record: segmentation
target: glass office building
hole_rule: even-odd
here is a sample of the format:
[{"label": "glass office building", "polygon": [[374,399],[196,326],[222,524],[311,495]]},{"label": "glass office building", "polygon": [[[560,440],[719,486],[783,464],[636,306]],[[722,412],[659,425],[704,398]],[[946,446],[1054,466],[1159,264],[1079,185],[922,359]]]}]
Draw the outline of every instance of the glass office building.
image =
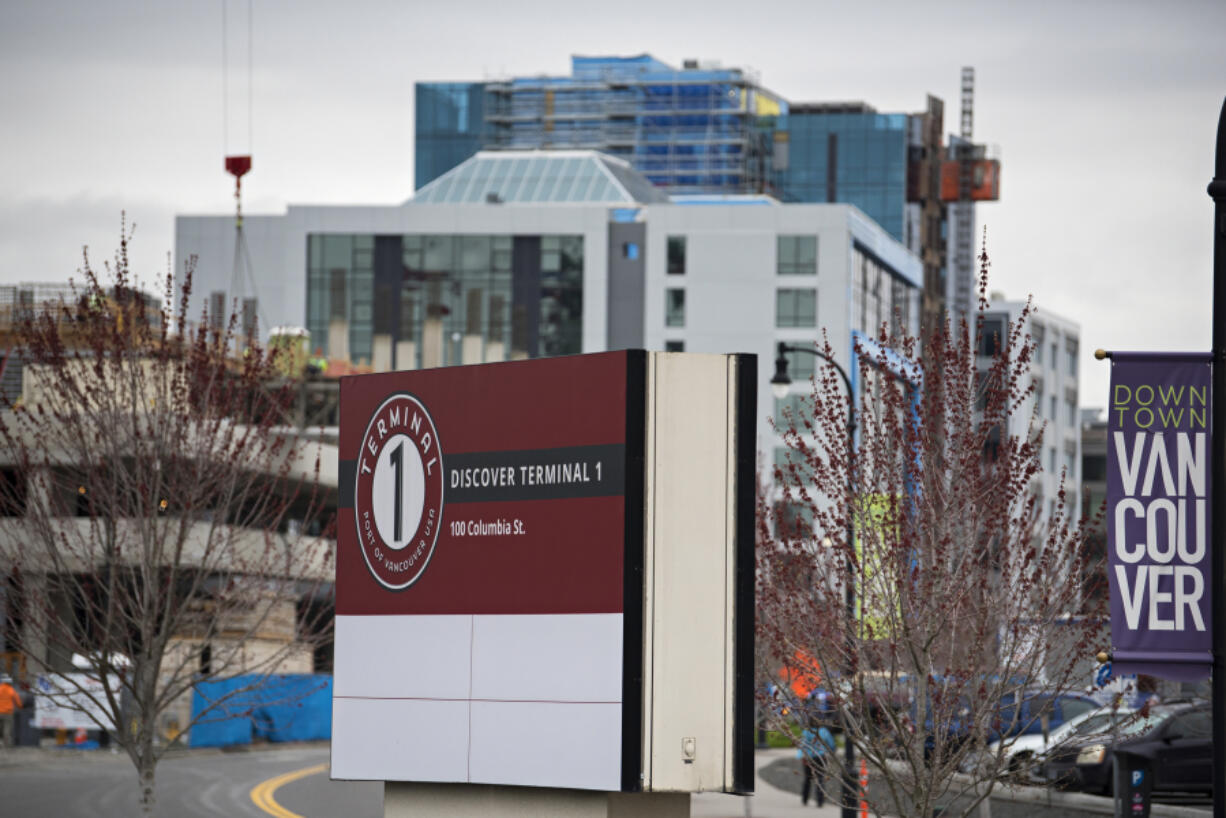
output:
[{"label": "glass office building", "polygon": [[454,83],[419,83],[416,88],[415,133],[415,181],[418,189],[462,162],[482,148],[484,116],[485,83],[458,82]]},{"label": "glass office building", "polygon": [[321,352],[334,356],[342,353],[356,362],[377,360],[381,338],[389,364],[401,368],[418,368],[581,353],[584,251],[582,235],[309,234],[307,257],[307,327]]},{"label": "glass office building", "polygon": [[[767,190],[772,122],[784,110],[780,99],[759,87],[742,69],[711,66],[689,61],[679,70],[645,54],[633,57],[573,57],[571,76],[523,77],[481,84],[447,83],[418,83],[417,88],[418,121],[416,186],[421,187],[481,147],[487,150],[594,149],[622,158],[654,184],[676,193],[749,193]],[[476,87],[485,89],[481,104],[485,126],[476,140],[472,133]],[[460,126],[460,110],[467,112],[464,127]]]},{"label": "glass office building", "polygon": [[897,240],[904,241],[904,213],[907,202],[908,116],[904,114],[884,114],[873,112],[865,106],[792,105],[779,122],[779,130],[787,134],[789,160],[776,176],[776,193],[781,200],[789,202],[833,202],[853,204],[877,222]]},{"label": "glass office building", "polygon": [[417,84],[416,186],[420,189],[479,150],[589,149],[620,157],[668,194],[769,194],[786,203],[852,203],[918,253],[925,246],[943,253],[942,236],[919,237],[917,213],[907,218],[909,144],[917,146],[923,114],[879,113],[865,103],[791,103],[764,89],[748,71],[687,60],[679,70],[647,54],[630,57],[573,57],[570,76],[519,77],[482,83],[421,83]]}]

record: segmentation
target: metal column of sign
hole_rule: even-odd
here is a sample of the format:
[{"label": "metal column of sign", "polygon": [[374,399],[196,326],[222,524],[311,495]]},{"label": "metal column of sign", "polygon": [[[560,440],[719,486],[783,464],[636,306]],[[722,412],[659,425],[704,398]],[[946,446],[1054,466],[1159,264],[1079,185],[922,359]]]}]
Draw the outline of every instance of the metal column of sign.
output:
[{"label": "metal column of sign", "polygon": [[[1212,478],[1216,497],[1226,488],[1226,400],[1226,100],[1224,100],[1218,124],[1214,176],[1207,189],[1214,202],[1213,355],[1214,364],[1213,389],[1216,399],[1213,409],[1213,424],[1218,433],[1212,447],[1213,457]],[[1226,818],[1226,520],[1216,514],[1213,526],[1213,568],[1211,581],[1214,661],[1212,678],[1214,818]]]}]

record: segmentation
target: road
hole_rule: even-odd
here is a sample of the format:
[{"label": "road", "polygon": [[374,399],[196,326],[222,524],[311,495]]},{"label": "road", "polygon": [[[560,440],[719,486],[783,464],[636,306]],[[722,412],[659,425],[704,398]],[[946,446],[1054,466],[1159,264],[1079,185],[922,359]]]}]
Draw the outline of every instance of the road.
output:
[{"label": "road", "polygon": [[[158,766],[156,815],[166,818],[199,818],[220,816],[248,818],[383,818],[382,784],[373,782],[332,782],[327,776],[328,747],[322,745],[270,748],[239,752],[192,751],[169,756]],[[136,777],[127,757],[103,751],[86,752],[22,750],[0,750],[0,818],[29,818],[54,815],[59,818],[138,815]],[[750,799],[718,794],[701,794],[692,799],[693,818],[788,818],[801,815],[837,818],[838,810],[828,806],[824,810],[802,809],[795,794],[776,788],[758,778],[758,794]],[[759,754],[759,767],[778,757],[791,757],[791,751]]]},{"label": "road", "polygon": [[[327,776],[328,748],[327,744],[269,747],[239,752],[191,751],[170,755],[158,767],[156,816],[169,818],[383,818],[382,782],[331,782]],[[0,818],[89,818],[138,815],[136,777],[127,757],[104,751],[44,751],[22,748],[18,750],[0,750]],[[840,810],[829,804],[820,809],[800,806],[798,795],[800,777],[793,750],[769,750],[756,753],[756,794],[749,798],[710,793],[693,796],[691,803],[692,818],[838,818]]]},{"label": "road", "polygon": [[[0,817],[55,816],[62,818],[139,815],[136,775],[127,757],[107,752],[33,751],[7,751],[0,758]],[[234,752],[190,752],[167,756],[158,767],[156,815],[168,818],[198,818],[222,816],[266,818],[271,814],[284,818],[289,816],[258,807],[251,793],[260,784],[286,773],[327,764],[329,751],[326,745]],[[331,782],[323,771],[285,783],[272,792],[273,804],[308,818],[347,816],[354,818],[382,818],[382,783]]]}]

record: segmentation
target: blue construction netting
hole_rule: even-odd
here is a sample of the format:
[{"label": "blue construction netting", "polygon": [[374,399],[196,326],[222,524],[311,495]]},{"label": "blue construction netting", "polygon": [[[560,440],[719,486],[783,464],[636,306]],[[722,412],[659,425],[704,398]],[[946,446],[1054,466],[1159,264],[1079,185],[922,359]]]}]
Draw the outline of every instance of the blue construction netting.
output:
[{"label": "blue construction netting", "polygon": [[193,690],[192,719],[201,718],[191,727],[189,743],[191,747],[216,747],[250,743],[253,739],[280,742],[328,739],[331,735],[332,676],[323,674],[289,674],[270,676],[247,675],[198,683]]}]

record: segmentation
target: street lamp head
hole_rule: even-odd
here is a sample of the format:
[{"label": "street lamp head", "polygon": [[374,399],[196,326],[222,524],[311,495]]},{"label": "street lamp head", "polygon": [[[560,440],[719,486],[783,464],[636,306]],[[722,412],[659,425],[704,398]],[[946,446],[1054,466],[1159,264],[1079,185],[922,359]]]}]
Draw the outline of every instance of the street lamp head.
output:
[{"label": "street lamp head", "polygon": [[785,352],[785,345],[780,343],[778,356],[775,361],[775,373],[770,382],[774,397],[781,400],[787,397],[792,382],[787,372],[788,362]]}]

